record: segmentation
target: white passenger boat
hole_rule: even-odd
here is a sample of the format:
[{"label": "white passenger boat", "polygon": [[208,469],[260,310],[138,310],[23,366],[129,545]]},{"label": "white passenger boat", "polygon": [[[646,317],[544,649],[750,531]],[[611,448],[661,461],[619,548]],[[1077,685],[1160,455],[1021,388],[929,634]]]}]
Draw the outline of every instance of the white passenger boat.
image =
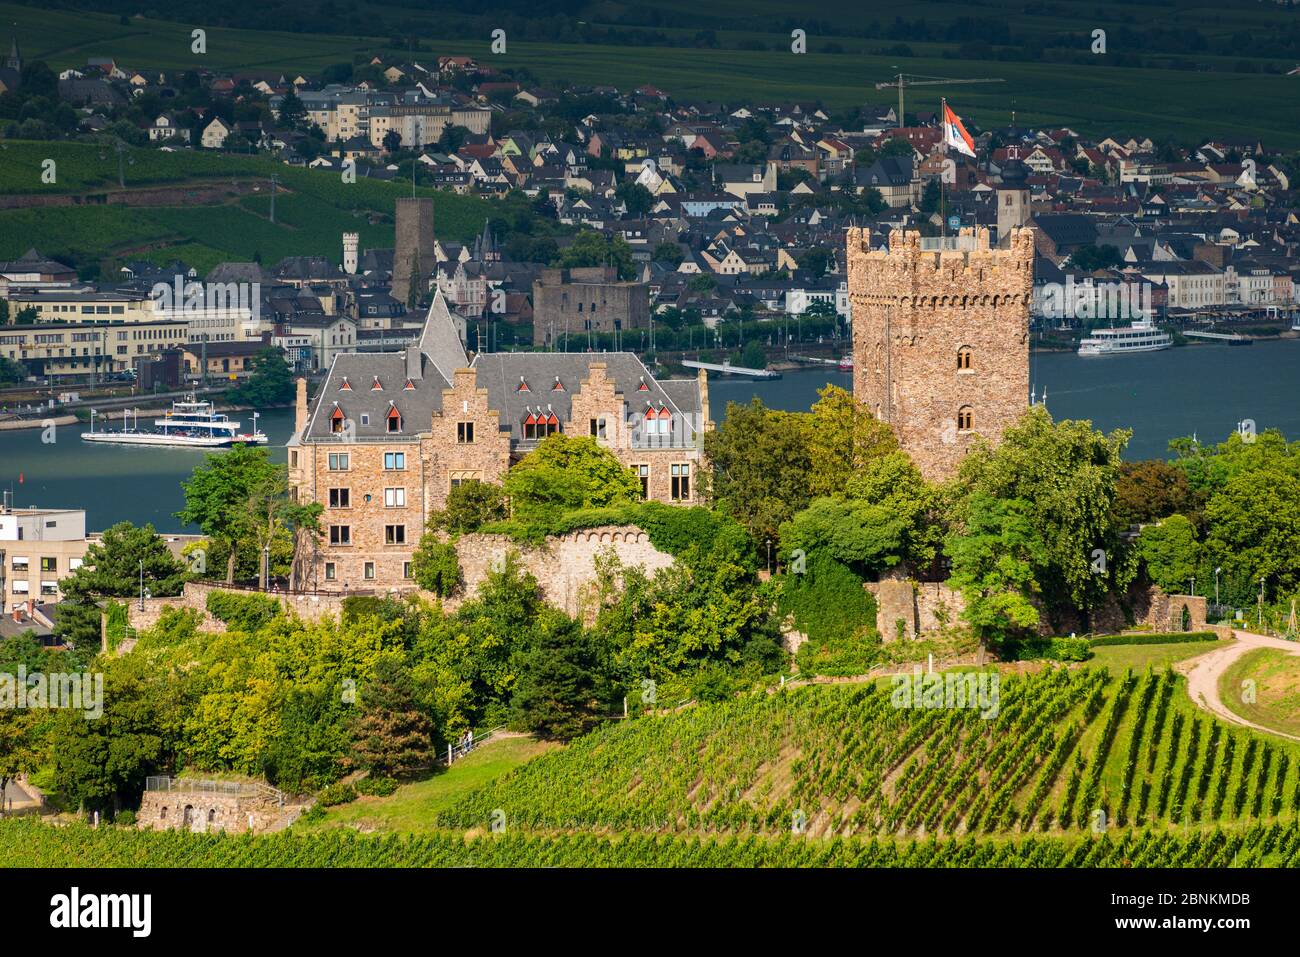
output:
[{"label": "white passenger boat", "polygon": [[253,412],[253,427],[251,432],[241,431],[241,422],[230,420],[226,414],[215,412],[213,403],[196,399],[192,394],[186,400],[173,402],[171,411],[162,418],[153,420],[153,429],[140,430],[138,418],[132,427],[119,430],[95,430],[93,409],[90,431],[81,434],[84,441],[112,444],[214,448],[253,444],[265,444],[269,438],[257,428],[258,413]]},{"label": "white passenger boat", "polygon": [[1172,347],[1172,336],[1149,323],[1135,323],[1128,327],[1122,328],[1101,328],[1092,330],[1089,337],[1082,339],[1078,351],[1080,356],[1096,356],[1157,351]]}]

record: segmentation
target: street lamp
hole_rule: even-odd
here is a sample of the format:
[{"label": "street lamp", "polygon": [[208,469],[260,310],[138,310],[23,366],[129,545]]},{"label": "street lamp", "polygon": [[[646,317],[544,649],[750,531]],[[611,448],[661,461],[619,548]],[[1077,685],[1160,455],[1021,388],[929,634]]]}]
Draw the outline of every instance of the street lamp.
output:
[{"label": "street lamp", "polygon": [[142,613],[144,610],[144,578],[143,561],[142,558],[139,562],[139,582],[140,588],[139,609]]},{"label": "street lamp", "polygon": [[1195,598],[1195,576],[1192,576],[1190,580],[1191,582],[1191,586],[1190,595]]},{"label": "street lamp", "polygon": [[1220,602],[1219,589],[1219,578],[1221,571],[1221,567],[1215,567],[1215,603],[1217,606]]},{"label": "street lamp", "polygon": [[269,543],[264,545],[262,550],[263,554],[262,569],[262,590],[266,591],[269,587]]},{"label": "street lamp", "polygon": [[1261,575],[1260,582],[1260,588],[1258,600],[1258,624],[1261,631],[1262,631],[1262,609],[1264,597],[1264,590],[1265,578]]}]

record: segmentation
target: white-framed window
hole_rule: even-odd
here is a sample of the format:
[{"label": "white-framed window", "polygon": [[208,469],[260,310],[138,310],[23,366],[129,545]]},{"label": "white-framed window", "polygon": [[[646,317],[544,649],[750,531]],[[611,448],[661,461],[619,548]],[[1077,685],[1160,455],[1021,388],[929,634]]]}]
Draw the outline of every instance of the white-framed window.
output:
[{"label": "white-framed window", "polygon": [[328,469],[332,471],[344,471],[350,469],[350,457],[349,453],[328,453]]},{"label": "white-framed window", "polygon": [[325,579],[328,581],[334,581],[337,577],[336,564],[333,562],[327,562],[324,567],[325,575]]},{"label": "white-framed window", "polygon": [[401,487],[384,488],[385,507],[394,508],[406,507],[406,489]]},{"label": "white-framed window", "polygon": [[367,580],[374,580],[376,576],[375,571],[375,563],[372,561],[366,561],[363,566],[363,577]]}]

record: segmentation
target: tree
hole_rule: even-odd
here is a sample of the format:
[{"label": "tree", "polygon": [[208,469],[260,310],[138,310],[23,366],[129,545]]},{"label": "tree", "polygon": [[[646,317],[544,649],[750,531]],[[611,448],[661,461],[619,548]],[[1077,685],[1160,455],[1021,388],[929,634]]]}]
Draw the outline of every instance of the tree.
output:
[{"label": "tree", "polygon": [[1126,529],[1115,520],[1113,509],[1123,448],[1132,433],[1121,429],[1107,435],[1094,431],[1086,420],[1053,422],[1045,408],[1037,405],[1026,412],[1016,425],[1006,431],[996,449],[982,443],[964,459],[959,474],[957,511],[959,515],[978,495],[1024,503],[1033,537],[1033,574],[1050,611],[1074,607],[1088,614],[1110,594],[1123,592],[1136,574],[1136,560],[1120,534]]},{"label": "tree", "polygon": [[361,711],[352,728],[353,749],[348,763],[363,768],[375,776],[403,775],[431,766],[435,756],[434,725],[416,703],[414,682],[404,662],[394,654],[379,659],[370,682],[361,693]]},{"label": "tree", "polygon": [[654,261],[668,265],[675,269],[684,261],[685,255],[682,250],[680,244],[672,242],[660,242],[655,247],[652,257]]},{"label": "tree", "polygon": [[797,260],[799,267],[812,273],[815,279],[824,276],[833,259],[831,251],[824,247],[819,246],[804,251]]},{"label": "tree", "polygon": [[436,534],[429,532],[422,536],[412,558],[412,576],[419,586],[443,598],[449,597],[459,588],[461,573],[456,547],[453,543],[441,541]]},{"label": "tree", "polygon": [[756,542],[779,541],[779,527],[807,506],[810,499],[809,478],[813,465],[810,453],[808,415],[767,409],[756,397],[749,405],[728,404],[725,422],[704,436],[705,454],[712,466],[709,492],[718,506],[748,530]]},{"label": "tree", "polygon": [[1200,549],[1194,526],[1185,516],[1175,514],[1154,525],[1143,527],[1137,546],[1139,556],[1145,564],[1149,579],[1169,593],[1181,593],[1196,573],[1199,565]]},{"label": "tree", "polygon": [[1235,601],[1246,601],[1253,590],[1252,584],[1263,578],[1269,595],[1293,593],[1300,585],[1300,477],[1277,468],[1241,471],[1229,479],[1223,489],[1210,499],[1205,509],[1206,530],[1205,554],[1217,566],[1222,567]]},{"label": "tree", "polygon": [[555,434],[544,439],[507,474],[503,487],[510,498],[513,516],[524,521],[543,521],[567,510],[627,504],[640,500],[641,489],[638,477],[592,437]]},{"label": "tree", "polygon": [[961,591],[965,606],[962,614],[985,644],[999,645],[1011,640],[1037,625],[1040,615],[1031,600],[1038,590],[1033,567],[1043,564],[1036,538],[1031,510],[1026,502],[1016,499],[999,499],[978,492],[968,503],[966,526],[962,533],[950,536],[945,547],[953,563],[949,585]]},{"label": "tree", "polygon": [[1193,492],[1185,471],[1161,459],[1122,463],[1116,487],[1115,512],[1117,521],[1126,525],[1154,522],[1176,513],[1190,516],[1198,514],[1203,505],[1203,497]]},{"label": "tree", "polygon": [[101,538],[88,546],[82,565],[60,583],[64,593],[73,602],[90,602],[111,597],[121,598],[137,596],[140,592],[143,572],[143,585],[153,596],[173,596],[181,592],[186,575],[185,566],[175,558],[150,523],[138,528],[127,521],[112,526],[104,532]]},{"label": "tree", "polygon": [[0,707],[0,816],[4,816],[7,803],[4,796],[8,784],[20,774],[34,770],[33,739],[33,712],[17,709],[11,706]]},{"label": "tree", "polygon": [[889,427],[875,419],[869,410],[848,391],[831,383],[818,392],[819,399],[811,408],[808,439],[811,468],[808,480],[810,494],[814,496],[833,495],[843,492],[849,480],[874,458],[898,450],[897,441]]},{"label": "tree", "polygon": [[501,485],[471,479],[451,489],[444,508],[431,514],[428,523],[429,530],[444,531],[454,535],[477,532],[483,525],[506,519],[508,513],[506,492]]},{"label": "tree", "polygon": [[1069,263],[1076,268],[1085,272],[1091,272],[1103,269],[1120,267],[1125,263],[1117,247],[1108,244],[1099,246],[1088,244],[1077,247],[1070,255]]},{"label": "tree", "polygon": [[590,267],[610,265],[616,266],[619,279],[630,280],[636,276],[636,267],[632,257],[631,248],[621,236],[614,236],[608,239],[601,233],[585,228],[577,234],[569,245],[560,250],[559,257],[552,264],[562,268]]},{"label": "tree", "polygon": [[197,525],[211,543],[213,551],[226,557],[226,582],[234,582],[238,560],[242,556],[249,560],[249,567],[259,566],[262,547],[273,545],[281,534],[287,547],[305,534],[318,530],[319,504],[297,505],[289,502],[286,469],[271,462],[265,450],[249,446],[238,446],[228,451],[208,456],[204,465],[196,467],[189,480],[182,482],[187,504],[176,516],[183,523]]},{"label": "tree", "polygon": [[294,91],[290,90],[282,98],[279,110],[279,120],[289,128],[297,128],[306,116],[306,107]]},{"label": "tree", "polygon": [[124,803],[133,803],[143,790],[146,776],[166,766],[171,754],[167,742],[178,739],[181,720],[175,703],[168,693],[167,676],[143,656],[133,654],[110,660],[104,666],[103,713],[97,720],[87,720],[83,710],[61,708],[55,716],[49,746],[53,759],[54,786],[71,804],[88,810],[117,809]]},{"label": "tree", "polygon": [[649,214],[655,204],[655,199],[652,193],[643,185],[631,179],[626,179],[616,189],[616,197],[625,205],[629,218],[642,218]]},{"label": "tree", "polygon": [[27,367],[20,362],[0,356],[0,385],[19,384],[27,378],[28,372]]},{"label": "tree", "polygon": [[390,155],[400,150],[402,143],[401,135],[398,131],[389,129],[382,138],[382,145],[385,151]]},{"label": "tree", "polygon": [[228,397],[231,401],[261,409],[284,404],[293,399],[295,391],[291,370],[280,349],[269,347],[260,351],[250,362],[251,374],[246,381],[229,392]]},{"label": "tree", "polygon": [[741,353],[738,364],[743,367],[755,369],[766,369],[767,359],[765,351],[761,343],[755,339],[751,339],[745,346]]},{"label": "tree", "polygon": [[534,646],[523,654],[520,663],[520,676],[512,700],[512,707],[520,725],[544,739],[567,741],[589,730],[596,722],[598,679],[595,660],[589,641],[580,624],[555,610],[548,610],[540,619]]}]

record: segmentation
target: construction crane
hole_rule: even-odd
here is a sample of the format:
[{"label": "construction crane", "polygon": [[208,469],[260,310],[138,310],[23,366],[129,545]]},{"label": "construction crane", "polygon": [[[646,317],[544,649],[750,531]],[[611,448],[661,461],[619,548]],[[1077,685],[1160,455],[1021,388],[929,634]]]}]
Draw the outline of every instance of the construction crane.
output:
[{"label": "construction crane", "polygon": [[952,79],[905,74],[900,72],[896,80],[874,84],[876,89],[881,89],[897,87],[899,95],[898,118],[898,124],[900,128],[905,125],[904,116],[904,89],[916,86],[954,84],[993,83],[1006,82],[1000,78]]}]

